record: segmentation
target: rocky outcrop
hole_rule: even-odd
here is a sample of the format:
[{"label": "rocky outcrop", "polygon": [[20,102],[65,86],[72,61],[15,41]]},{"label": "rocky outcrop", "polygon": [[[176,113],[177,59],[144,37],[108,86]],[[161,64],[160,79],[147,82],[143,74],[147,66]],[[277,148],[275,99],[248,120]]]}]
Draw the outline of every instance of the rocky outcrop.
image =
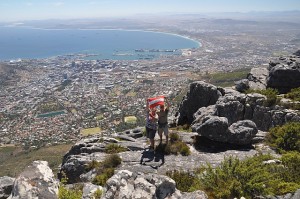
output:
[{"label": "rocky outcrop", "polygon": [[295,56],[292,56],[288,57],[281,57],[277,59],[270,62],[269,67],[269,74],[267,83],[267,87],[278,89],[279,93],[285,93],[289,92],[292,88],[295,88],[300,87],[300,57]]},{"label": "rocky outcrop", "polygon": [[49,167],[47,161],[35,161],[23,171],[14,182],[13,189],[9,199],[35,199],[39,198],[56,199],[58,198],[58,182],[55,178],[52,171]]},{"label": "rocky outcrop", "polygon": [[13,185],[15,179],[7,176],[2,176],[4,177],[0,177],[0,199],[4,199],[8,198],[12,191]]},{"label": "rocky outcrop", "polygon": [[266,89],[267,83],[267,78],[269,74],[269,72],[267,68],[261,67],[262,68],[254,67],[256,68],[252,68],[250,72],[247,76],[247,78],[249,81],[249,88],[255,90],[259,90]]},{"label": "rocky outcrop", "polygon": [[[174,155],[166,155],[162,153],[155,153],[148,151],[147,147],[148,143],[146,137],[137,138],[133,141],[119,140],[118,138],[116,144],[127,148],[129,150],[119,153],[123,163],[115,170],[127,170],[134,173],[155,174],[165,175],[167,171],[173,170],[181,170],[192,171],[202,165],[205,165],[207,162],[215,166],[220,164],[225,157],[232,156],[242,159],[255,155],[257,151],[248,147],[243,147],[248,149],[246,150],[242,150],[229,146],[227,149],[219,148],[219,143],[210,144],[208,147],[214,147],[211,152],[215,153],[203,153],[203,151],[207,151],[211,149],[203,148],[198,148],[198,144],[193,143],[198,135],[197,133],[182,133],[179,134],[181,138],[190,148],[192,154],[188,156]],[[84,152],[86,147],[96,144],[101,141],[103,145],[111,143],[104,140],[110,140],[105,136],[95,135],[94,138],[84,139],[75,144],[66,155],[62,164],[60,174],[65,173],[70,183],[85,182],[91,182],[96,175],[95,170],[87,171],[85,169],[88,164],[94,160],[99,162],[103,161],[108,154],[104,152],[99,152],[98,150],[88,153]],[[200,139],[199,146],[201,147],[205,146],[201,142],[203,137],[198,139]],[[157,135],[155,144],[158,145],[159,136]],[[136,147],[126,147],[131,145],[136,146],[140,146],[140,148]],[[171,129],[170,132],[174,132]]]},{"label": "rocky outcrop", "polygon": [[293,54],[293,55],[300,56],[300,50],[299,50],[294,53]]},{"label": "rocky outcrop", "polygon": [[203,191],[198,191],[194,193],[182,193],[178,190],[177,190],[175,185],[175,181],[170,178],[166,176],[154,174],[149,174],[137,173],[126,170],[121,170],[108,180],[106,184],[106,191],[103,198],[108,199],[129,199],[134,198],[139,199],[148,198],[157,199],[172,198],[176,199],[183,198],[189,198],[208,199],[207,195]]},{"label": "rocky outcrop", "polygon": [[267,68],[261,67],[256,67],[251,69],[247,76],[247,79],[243,79],[235,82],[235,89],[240,92],[244,92],[244,91],[249,89],[256,90],[261,90],[266,89],[267,85],[267,79],[269,74],[269,70]]},{"label": "rocky outcrop", "polygon": [[193,115],[198,109],[202,107],[206,107],[210,105],[215,104],[218,99],[221,95],[221,93],[217,88],[217,87],[211,84],[206,83],[202,81],[198,81],[200,82],[195,82],[190,84],[190,88],[187,94],[182,101],[180,105],[178,113],[179,113],[178,121],[178,125],[187,124],[185,123],[191,124],[193,121]]},{"label": "rocky outcrop", "polygon": [[[294,110],[290,110],[280,106],[268,107],[264,106],[266,100],[267,100],[266,96],[256,93],[244,94],[232,89],[224,88],[226,89],[218,88],[217,90],[221,95],[214,104],[206,107],[201,105],[199,109],[193,113],[192,129],[201,135],[215,141],[231,143],[231,144],[246,145],[251,144],[251,142],[258,130],[266,131],[275,126],[284,124],[291,121],[300,121],[300,116],[298,112]],[[205,91],[200,89],[198,91],[197,95],[195,89],[193,89],[193,95],[189,95],[188,99],[191,101],[199,101],[199,96],[205,96]],[[201,88],[205,87],[208,88],[212,88],[213,86],[203,82],[194,82],[192,88],[196,87]],[[182,103],[179,109],[183,109],[186,105]],[[195,100],[191,96],[197,96]]]},{"label": "rocky outcrop", "polygon": [[263,90],[267,88],[273,88],[278,90],[281,94],[289,92],[292,88],[296,88],[300,87],[300,56],[297,51],[295,54],[288,57],[280,57],[271,61],[270,62],[268,68],[261,67],[259,68],[252,68],[248,75],[247,74],[247,79],[245,79],[235,82],[236,86],[235,87],[237,91],[242,92],[248,89],[257,90]]},{"label": "rocky outcrop", "polygon": [[105,146],[109,143],[117,143],[120,141],[110,137],[106,137],[96,136],[94,137],[81,140],[74,145],[72,147],[68,153],[64,157],[62,163],[61,170],[58,176],[60,179],[65,176],[68,180],[68,183],[72,183],[81,182],[85,181],[86,176],[80,176],[86,172],[86,165],[93,160],[101,162],[105,157]]}]

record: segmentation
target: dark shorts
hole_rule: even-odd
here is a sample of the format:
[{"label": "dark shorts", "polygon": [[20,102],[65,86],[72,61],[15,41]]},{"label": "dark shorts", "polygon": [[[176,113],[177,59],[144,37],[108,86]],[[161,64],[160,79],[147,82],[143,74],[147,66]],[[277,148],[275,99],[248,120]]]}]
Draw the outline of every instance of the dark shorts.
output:
[{"label": "dark shorts", "polygon": [[147,127],[146,128],[146,134],[147,138],[152,139],[154,139],[156,132],[156,130],[155,129],[151,129]]}]

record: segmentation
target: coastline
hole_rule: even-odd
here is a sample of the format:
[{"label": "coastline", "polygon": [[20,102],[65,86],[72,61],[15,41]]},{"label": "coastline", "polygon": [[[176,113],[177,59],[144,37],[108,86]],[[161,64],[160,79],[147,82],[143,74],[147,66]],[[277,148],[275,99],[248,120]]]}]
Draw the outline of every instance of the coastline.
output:
[{"label": "coastline", "polygon": [[[9,28],[16,29],[38,30],[43,31],[52,31],[50,30],[57,31],[111,31],[132,32],[149,33],[168,36],[172,36],[175,41],[177,36],[177,38],[180,38],[186,40],[190,43],[189,47],[185,47],[183,46],[175,48],[166,46],[165,48],[161,47],[157,47],[157,50],[170,50],[174,49],[184,51],[182,50],[191,49],[197,49],[202,47],[202,46],[201,42],[190,37],[186,35],[182,35],[175,33],[156,30],[138,29],[134,29],[112,28],[62,28],[58,29],[52,28],[42,28],[31,26],[26,26],[19,25],[15,26],[2,26],[0,27],[11,29]],[[52,55],[46,55],[42,57],[30,57],[26,58],[21,56],[20,59],[40,59],[53,57],[62,56],[69,54],[79,54],[84,53],[83,51],[79,51],[77,52],[69,52],[60,54]],[[151,44],[148,48],[148,46],[138,47],[134,47],[132,48],[139,49],[143,49],[147,50],[152,49],[156,49],[156,47],[151,47]],[[0,59],[2,61],[19,59],[17,58],[12,58],[6,57],[8,58],[4,58]],[[101,59],[122,60],[124,59],[118,59],[112,58],[108,54],[109,58],[99,58]],[[130,60],[132,59],[125,58],[125,60]],[[139,59],[143,59],[141,58],[136,58],[133,60]],[[114,53],[111,55],[114,56]],[[95,53],[97,52],[92,52]]]},{"label": "coastline", "polygon": [[111,30],[122,31],[126,31],[131,32],[129,31],[142,32],[147,32],[163,34],[171,35],[183,38],[194,42],[198,44],[198,48],[202,47],[202,46],[201,42],[192,38],[191,38],[187,35],[181,35],[176,33],[159,31],[151,30],[137,29],[133,29],[115,28],[72,28],[74,29],[68,28],[42,28],[31,26],[24,26],[20,25],[22,26],[4,26],[2,27],[19,28],[24,28],[42,30]]}]

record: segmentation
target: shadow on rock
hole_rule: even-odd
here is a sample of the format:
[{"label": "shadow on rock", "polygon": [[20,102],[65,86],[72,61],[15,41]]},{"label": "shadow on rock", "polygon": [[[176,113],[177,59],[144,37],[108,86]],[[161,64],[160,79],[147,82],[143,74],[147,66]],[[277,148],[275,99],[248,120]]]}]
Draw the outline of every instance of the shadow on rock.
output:
[{"label": "shadow on rock", "polygon": [[[164,148],[165,146],[161,145],[158,145],[155,151],[152,151],[147,149],[143,151],[142,156],[140,162],[140,164],[145,165],[147,165],[155,169],[157,169],[165,163],[165,160],[164,155],[165,157]],[[161,164],[156,164],[159,163]]]},{"label": "shadow on rock", "polygon": [[234,144],[226,143],[215,141],[213,141],[205,137],[201,136],[195,136],[194,139],[194,146],[197,151],[202,152],[213,153],[224,152],[228,150],[235,150],[244,151],[248,151],[255,148],[250,144],[248,145],[238,145]]}]

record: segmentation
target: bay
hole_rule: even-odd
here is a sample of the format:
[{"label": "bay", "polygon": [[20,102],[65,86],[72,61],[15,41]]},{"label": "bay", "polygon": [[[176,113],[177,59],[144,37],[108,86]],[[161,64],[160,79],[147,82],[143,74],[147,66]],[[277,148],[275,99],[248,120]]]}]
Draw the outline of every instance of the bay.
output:
[{"label": "bay", "polygon": [[103,59],[124,60],[153,59],[161,56],[176,55],[182,54],[181,53],[180,49],[200,48],[200,44],[196,41],[177,35],[158,32],[145,31],[121,30],[70,29],[64,29],[60,30],[54,29],[38,29],[22,27],[0,27],[0,60],[25,59],[30,59],[45,58],[62,55],[75,54],[82,54],[95,55],[88,58],[91,59]]}]

